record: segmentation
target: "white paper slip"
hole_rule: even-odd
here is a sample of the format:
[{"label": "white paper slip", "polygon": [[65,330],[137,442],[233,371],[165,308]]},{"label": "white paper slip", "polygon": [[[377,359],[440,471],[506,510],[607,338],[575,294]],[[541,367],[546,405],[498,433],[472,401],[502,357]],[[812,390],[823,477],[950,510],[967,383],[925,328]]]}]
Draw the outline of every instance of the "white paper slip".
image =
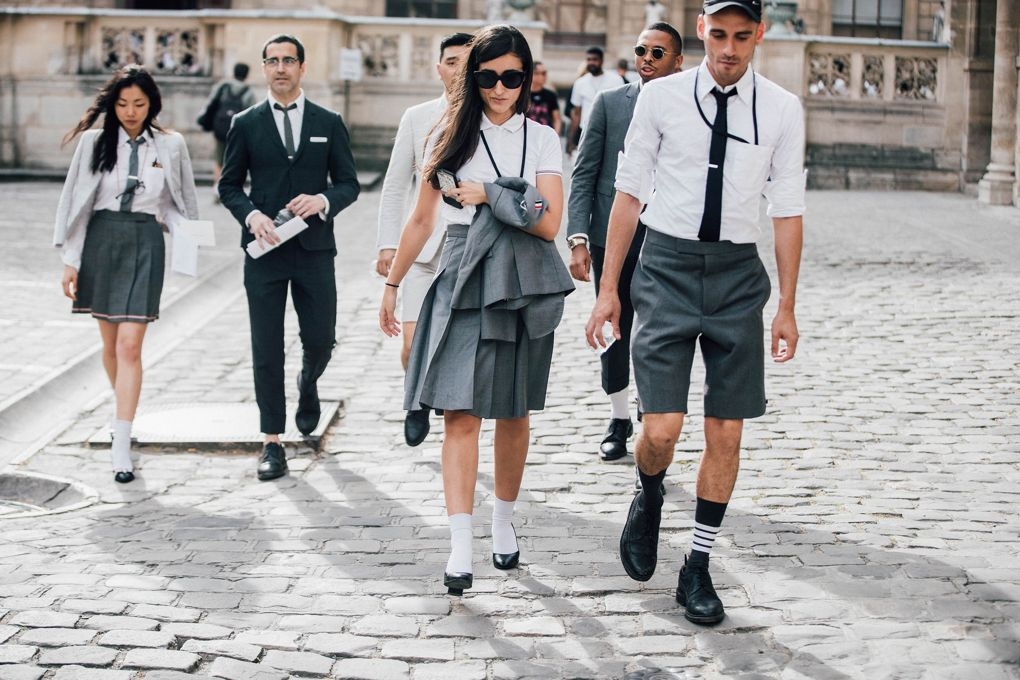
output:
[{"label": "white paper slip", "polygon": [[257,259],[303,231],[308,227],[307,223],[300,217],[296,217],[277,227],[275,231],[280,240],[277,244],[262,246],[257,239],[248,243],[246,247],[248,253],[253,259]]},{"label": "white paper slip", "polygon": [[198,270],[198,244],[186,231],[177,229],[171,243],[171,268],[173,272],[189,276],[197,276]]},{"label": "white paper slip", "polygon": [[182,232],[186,234],[200,247],[205,246],[211,247],[216,245],[215,240],[214,223],[210,220],[184,220],[175,227],[175,234]]}]

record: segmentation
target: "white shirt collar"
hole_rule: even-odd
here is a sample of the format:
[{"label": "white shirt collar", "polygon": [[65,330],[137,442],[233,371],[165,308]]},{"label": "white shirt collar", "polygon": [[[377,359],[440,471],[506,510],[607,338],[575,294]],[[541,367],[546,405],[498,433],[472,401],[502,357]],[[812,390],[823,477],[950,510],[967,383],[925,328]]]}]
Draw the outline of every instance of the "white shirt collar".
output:
[{"label": "white shirt collar", "polygon": [[516,132],[523,126],[525,119],[524,114],[515,114],[501,125],[497,125],[490,121],[483,111],[481,126],[481,130],[496,128],[510,132]]},{"label": "white shirt collar", "polygon": [[699,66],[698,90],[697,94],[699,101],[704,101],[712,90],[717,87],[726,93],[733,88],[737,87],[737,96],[748,106],[752,106],[754,86],[754,75],[753,68],[749,65],[742,76],[735,85],[725,88],[718,85],[714,80],[707,66],[707,56]]},{"label": "white shirt collar", "polygon": [[[131,138],[123,127],[123,126],[118,126],[118,146],[126,144]],[[140,137],[145,139],[147,145],[153,143],[153,138],[150,131],[147,129],[143,129],[139,136]]]},{"label": "white shirt collar", "polygon": [[[305,96],[302,88],[299,94],[298,98],[291,103],[297,105],[296,110],[298,113],[302,113],[305,101]],[[273,95],[271,90],[269,90],[267,96],[271,108],[274,108],[275,103],[283,106],[282,102],[278,102]]]}]

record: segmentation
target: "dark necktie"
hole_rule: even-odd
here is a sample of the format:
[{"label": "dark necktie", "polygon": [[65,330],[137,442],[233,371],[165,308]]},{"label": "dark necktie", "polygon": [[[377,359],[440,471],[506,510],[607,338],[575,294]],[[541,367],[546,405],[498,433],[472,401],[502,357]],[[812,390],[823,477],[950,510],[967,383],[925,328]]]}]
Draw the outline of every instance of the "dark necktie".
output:
[{"label": "dark necktie", "polygon": [[286,152],[289,160],[293,160],[295,153],[295,148],[293,130],[289,115],[289,111],[297,108],[297,104],[293,103],[286,107],[278,103],[274,103],[274,108],[283,112],[284,118],[284,132]]},{"label": "dark necktie", "polygon": [[712,137],[709,154],[709,164],[706,185],[704,210],[698,236],[701,241],[719,241],[720,235],[723,182],[723,171],[728,133],[727,116],[727,99],[738,92],[735,87],[726,94],[715,87],[712,92],[717,101],[717,113],[712,129]]},{"label": "dark necktie", "polygon": [[145,143],[145,138],[139,137],[134,140],[128,140],[131,149],[127,179],[124,191],[120,194],[120,211],[126,212],[130,212],[135,192],[139,184],[139,158],[138,149],[140,145]]}]

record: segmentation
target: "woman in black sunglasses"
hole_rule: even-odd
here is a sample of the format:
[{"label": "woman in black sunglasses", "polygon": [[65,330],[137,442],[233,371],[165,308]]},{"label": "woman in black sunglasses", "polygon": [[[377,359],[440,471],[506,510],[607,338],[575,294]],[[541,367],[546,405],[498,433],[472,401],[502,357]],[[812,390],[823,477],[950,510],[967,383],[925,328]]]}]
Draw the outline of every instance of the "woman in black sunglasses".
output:
[{"label": "woman in black sunglasses", "polygon": [[[57,207],[54,244],[62,247],[64,295],[72,300],[72,313],[87,313],[97,319],[103,346],[102,361],[116,398],[111,455],[115,481],[126,484],[134,479],[130,448],[131,430],[142,384],[141,348],[148,323],[157,319],[164,274],[164,224],[171,232],[179,221],[198,218],[197,199],[189,153],[181,134],[163,129],[155,120],[161,110],[161,94],[151,75],[141,66],[129,65],[119,69],[104,86],[76,126],[64,137],[65,144],[81,134]],[[90,128],[102,117],[101,129]]]},{"label": "woman in black sunglasses", "polygon": [[518,565],[520,551],[511,517],[521,484],[530,437],[529,411],[544,408],[555,327],[562,314],[563,296],[574,287],[552,240],[558,234],[562,209],[562,152],[554,129],[527,120],[533,62],[529,46],[518,29],[503,25],[486,27],[475,36],[450,96],[449,106],[430,142],[416,207],[407,221],[387,280],[380,311],[380,326],[388,336],[400,333],[394,313],[397,286],[434,227],[437,206],[448,230],[441,267],[421,309],[405,380],[405,409],[435,408],[444,410],[445,434],[442,453],[444,492],[451,533],[451,550],[443,581],[454,595],[473,585],[472,520],[482,418],[494,418],[494,491],[492,518],[492,562],[497,569],[512,569]]}]

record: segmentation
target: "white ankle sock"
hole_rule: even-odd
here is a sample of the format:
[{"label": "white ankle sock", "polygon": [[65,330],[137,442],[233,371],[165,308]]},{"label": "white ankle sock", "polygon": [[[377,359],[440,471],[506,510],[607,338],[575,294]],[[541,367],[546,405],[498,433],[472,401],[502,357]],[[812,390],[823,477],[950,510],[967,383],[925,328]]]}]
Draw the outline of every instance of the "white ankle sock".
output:
[{"label": "white ankle sock", "polygon": [[625,388],[617,392],[608,395],[610,400],[611,408],[611,418],[616,419],[630,419],[629,407],[628,390],[629,389]]},{"label": "white ankle sock", "polygon": [[130,453],[131,433],[133,422],[129,421],[117,419],[113,421],[113,440],[111,448],[111,458],[113,470],[116,472],[133,470],[133,466]]},{"label": "white ankle sock", "polygon": [[519,551],[518,544],[512,522],[515,501],[505,501],[495,497],[493,498],[492,526],[493,553],[504,554],[510,554]]},{"label": "white ankle sock", "polygon": [[451,539],[451,551],[446,568],[446,573],[473,573],[472,560],[472,514],[459,513],[449,516]]}]

